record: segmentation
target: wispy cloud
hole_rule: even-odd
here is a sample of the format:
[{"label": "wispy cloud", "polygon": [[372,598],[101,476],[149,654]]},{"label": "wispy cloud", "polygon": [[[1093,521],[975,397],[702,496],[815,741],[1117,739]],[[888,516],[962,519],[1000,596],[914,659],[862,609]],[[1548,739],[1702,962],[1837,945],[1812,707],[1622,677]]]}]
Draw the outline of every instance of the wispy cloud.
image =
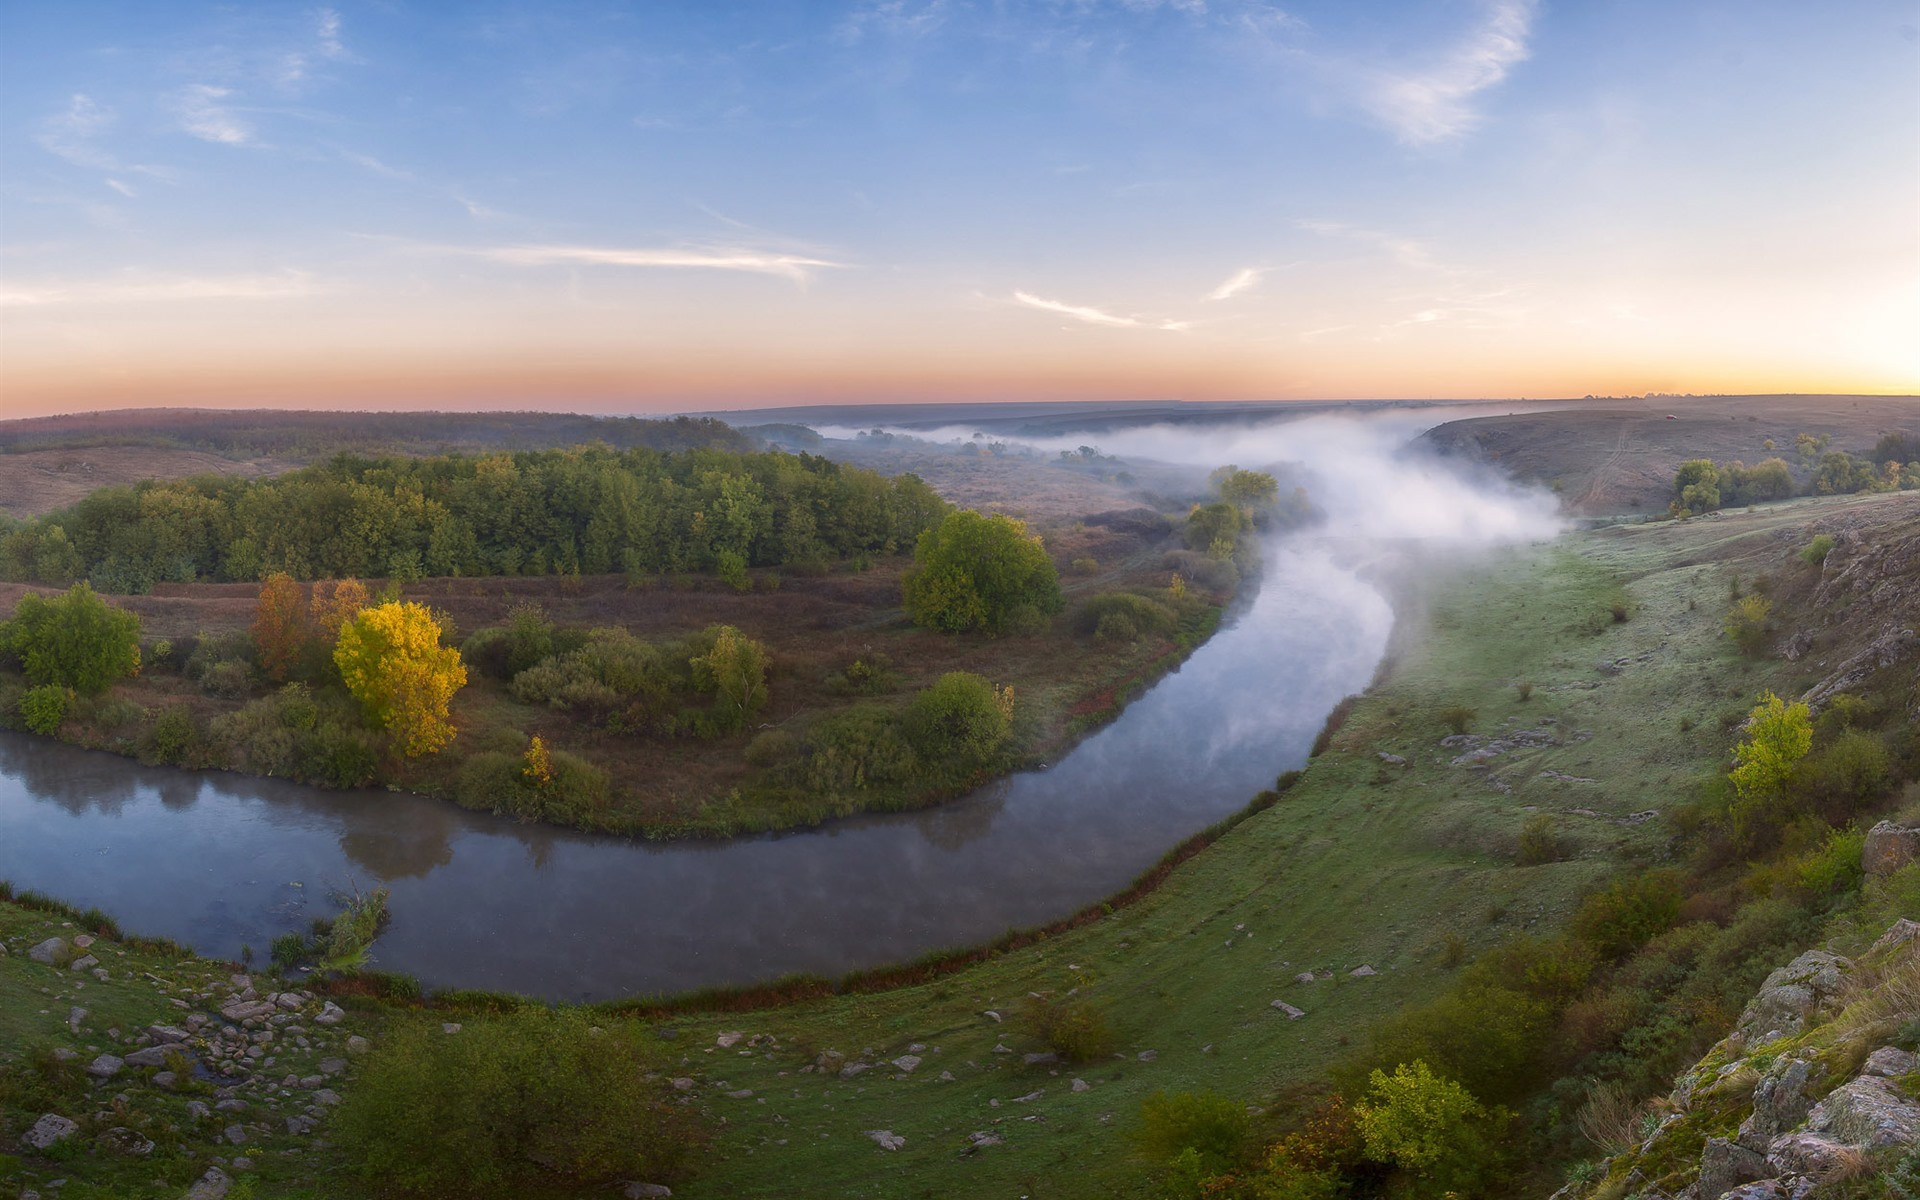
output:
[{"label": "wispy cloud", "polygon": [[328,8],[322,8],[315,14],[317,47],[319,53],[328,58],[340,58],[345,56],[345,48],[341,40],[341,19],[338,11]]},{"label": "wispy cloud", "polygon": [[1473,103],[1478,94],[1503,82],[1512,67],[1529,57],[1528,42],[1536,6],[1534,0],[1491,0],[1482,24],[1432,62],[1413,68],[1376,70],[1363,101],[1369,111],[1409,145],[1429,145],[1461,138],[1479,124],[1482,116]]},{"label": "wispy cloud", "polygon": [[1356,241],[1377,247],[1405,266],[1431,270],[1440,268],[1431,252],[1423,243],[1411,238],[1383,231],[1354,226],[1342,222],[1303,219],[1294,221],[1296,227],[1325,237]]},{"label": "wispy cloud", "polygon": [[276,299],[312,296],[323,290],[311,276],[303,272],[292,271],[271,275],[192,276],[130,276],[105,280],[41,282],[0,290],[0,307],[32,307],[68,304],[102,304],[199,301],[234,299]]},{"label": "wispy cloud", "polygon": [[842,268],[848,264],[812,257],[739,248],[631,248],[566,245],[520,245],[477,249],[438,246],[420,248],[428,251],[471,256],[511,265],[534,267],[571,264],[649,269],[702,269],[766,274],[804,283],[814,268]]},{"label": "wispy cloud", "polygon": [[1256,286],[1266,272],[1265,268],[1248,267],[1239,270],[1202,298],[1210,302],[1227,300]]},{"label": "wispy cloud", "polygon": [[1013,304],[1070,318],[1084,323],[1113,328],[1147,328],[1171,332],[1181,332],[1191,327],[1192,322],[1172,319],[1149,320],[1134,316],[1119,315],[1096,307],[1070,304],[1062,301],[1044,298],[1017,289],[1012,296]]},{"label": "wispy cloud", "polygon": [[184,131],[203,140],[225,145],[245,145],[252,140],[252,129],[222,102],[233,93],[229,88],[208,84],[192,84],[182,89],[174,96],[174,108]]},{"label": "wispy cloud", "polygon": [[117,117],[113,110],[100,104],[84,93],[77,93],[72,96],[66,111],[45,119],[35,139],[47,151],[75,165],[104,170],[118,170],[118,161],[94,144],[93,139],[112,125]]}]

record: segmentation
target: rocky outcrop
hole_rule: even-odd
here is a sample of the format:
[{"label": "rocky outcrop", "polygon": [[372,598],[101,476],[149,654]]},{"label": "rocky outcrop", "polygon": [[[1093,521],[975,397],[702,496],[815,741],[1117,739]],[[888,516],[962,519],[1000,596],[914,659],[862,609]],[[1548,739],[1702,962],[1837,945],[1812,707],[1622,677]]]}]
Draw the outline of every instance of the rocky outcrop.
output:
[{"label": "rocky outcrop", "polygon": [[1874,877],[1889,875],[1912,862],[1920,861],[1920,828],[1898,825],[1888,820],[1882,820],[1874,825],[1866,835],[1862,856],[1863,869],[1868,876]]},{"label": "rocky outcrop", "polygon": [[1827,950],[1811,950],[1771,974],[1738,1019],[1737,1028],[1676,1082],[1668,1113],[1643,1143],[1605,1163],[1604,1176],[1591,1184],[1563,1189],[1558,1200],[1629,1193],[1678,1200],[1805,1200],[1824,1179],[1886,1170],[1920,1151],[1920,1056],[1911,1044],[1890,1044],[1908,1036],[1920,1012],[1913,995],[1920,982],[1920,925],[1902,919],[1856,960]]}]

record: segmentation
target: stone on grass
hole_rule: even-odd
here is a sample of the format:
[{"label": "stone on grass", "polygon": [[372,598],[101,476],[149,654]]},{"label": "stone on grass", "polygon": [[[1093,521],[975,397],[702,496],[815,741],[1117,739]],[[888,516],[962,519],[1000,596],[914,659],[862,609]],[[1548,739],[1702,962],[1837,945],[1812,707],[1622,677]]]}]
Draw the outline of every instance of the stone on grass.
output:
[{"label": "stone on grass", "polygon": [[371,1044],[367,1038],[357,1035],[353,1035],[346,1040],[346,1049],[349,1054],[359,1056],[370,1052]]},{"label": "stone on grass", "polygon": [[96,1141],[99,1147],[113,1153],[131,1157],[141,1157],[151,1154],[156,1143],[128,1127],[114,1127],[102,1134]]},{"label": "stone on grass", "polygon": [[1920,827],[1905,827],[1888,820],[1882,820],[1875,824],[1865,836],[1862,854],[1863,873],[1871,877],[1879,877],[1891,874],[1914,861],[1920,861]]},{"label": "stone on grass", "polygon": [[722,1049],[730,1049],[744,1039],[746,1035],[739,1031],[731,1031],[718,1034],[715,1040],[716,1047]]},{"label": "stone on grass", "polygon": [[100,965],[98,959],[90,955],[85,955],[71,963],[68,969],[77,972],[92,970]]},{"label": "stone on grass", "polygon": [[125,1067],[125,1061],[117,1056],[102,1053],[85,1068],[87,1074],[99,1079],[109,1079]]},{"label": "stone on grass", "polygon": [[1765,1157],[1752,1149],[1722,1138],[1709,1137],[1701,1156],[1698,1193],[1715,1198],[1739,1185],[1763,1179],[1771,1173]]},{"label": "stone on grass", "polygon": [[28,950],[28,957],[33,961],[51,965],[68,950],[68,946],[64,939],[56,936],[35,945]]},{"label": "stone on grass", "polygon": [[875,1142],[880,1148],[889,1151],[897,1151],[904,1145],[907,1139],[902,1135],[897,1135],[887,1129],[865,1131],[865,1135]]},{"label": "stone on grass", "polygon": [[1369,965],[1362,965],[1349,972],[1350,977],[1359,978],[1375,976],[1378,973]]},{"label": "stone on grass", "polygon": [[217,1167],[210,1167],[199,1180],[194,1183],[187,1194],[187,1200],[223,1200],[231,1187],[232,1180]]},{"label": "stone on grass", "polygon": [[222,1135],[227,1142],[234,1145],[244,1144],[249,1138],[243,1125],[236,1123],[225,1128]]},{"label": "stone on grass", "polygon": [[190,1034],[186,1031],[173,1026],[161,1024],[155,1024],[148,1027],[147,1031],[156,1043],[177,1043],[189,1041]]},{"label": "stone on grass", "polygon": [[1071,1086],[1072,1093],[1082,1093],[1090,1090],[1091,1086],[1088,1082],[1080,1078],[1073,1078]]},{"label": "stone on grass", "polygon": [[43,1115],[21,1138],[22,1142],[35,1150],[44,1150],[77,1132],[78,1124],[61,1115],[49,1113]]},{"label": "stone on grass", "polygon": [[1283,1013],[1291,1020],[1297,1020],[1302,1018],[1306,1015],[1305,1011],[1298,1008],[1280,999],[1276,999],[1271,1002],[1270,1007]]},{"label": "stone on grass", "polygon": [[169,1055],[187,1053],[180,1045],[172,1043],[163,1043],[142,1048],[128,1053],[124,1060],[126,1065],[136,1067],[159,1067],[164,1066]]},{"label": "stone on grass", "polygon": [[911,1073],[920,1065],[923,1060],[919,1055],[908,1054],[892,1060],[892,1065],[904,1072]]},{"label": "stone on grass", "polygon": [[314,1017],[314,1021],[318,1024],[331,1026],[339,1023],[345,1019],[345,1012],[332,1001],[328,1001],[323,1004],[322,1011]]},{"label": "stone on grass", "polygon": [[1920,1057],[1911,1052],[1894,1047],[1883,1047],[1869,1055],[1863,1068],[1863,1074],[1892,1078],[1908,1074],[1920,1068]]},{"label": "stone on grass", "polygon": [[673,1195],[672,1190],[665,1185],[636,1181],[629,1181],[624,1185],[623,1196],[628,1200],[665,1200]]},{"label": "stone on grass", "polygon": [[1037,1065],[1054,1063],[1059,1060],[1058,1054],[1053,1052],[1036,1052],[1023,1055],[1023,1061],[1025,1065]]}]

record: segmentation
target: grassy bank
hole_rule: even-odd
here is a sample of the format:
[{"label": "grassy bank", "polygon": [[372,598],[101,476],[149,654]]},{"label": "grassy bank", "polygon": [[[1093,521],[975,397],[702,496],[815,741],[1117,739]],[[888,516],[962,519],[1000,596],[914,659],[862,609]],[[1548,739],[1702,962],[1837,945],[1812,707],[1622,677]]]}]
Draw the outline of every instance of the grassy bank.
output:
[{"label": "grassy bank", "polygon": [[[1625,871],[1666,863],[1672,834],[1664,818],[1691,798],[1698,779],[1721,772],[1736,727],[1761,689],[1796,692],[1821,676],[1817,662],[1740,657],[1721,631],[1733,584],[1792,563],[1809,525],[1881,501],[1812,501],[1708,521],[1613,528],[1426,567],[1422,589],[1405,595],[1393,669],[1349,709],[1301,779],[1126,903],[1009,943],[958,970],[891,976],[889,991],[807,985],[658,1006],[638,1003],[595,1010],[595,1023],[648,1037],[712,1140],[680,1196],[818,1195],[823,1196],[1157,1196],[1161,1190],[1134,1151],[1138,1113],[1151,1093],[1210,1089],[1260,1105],[1320,1076],[1363,1044],[1381,1019],[1438,996],[1476,956],[1518,933],[1555,933],[1584,896]],[[493,1002],[468,996],[454,1010],[355,1002],[376,1035],[437,1024]],[[16,952],[0,968],[27,1006],[38,983]],[[311,1194],[264,1178],[258,1196]],[[17,1138],[25,1114],[8,1110],[5,1137]],[[1085,1062],[1026,1057],[1079,1051]]]}]

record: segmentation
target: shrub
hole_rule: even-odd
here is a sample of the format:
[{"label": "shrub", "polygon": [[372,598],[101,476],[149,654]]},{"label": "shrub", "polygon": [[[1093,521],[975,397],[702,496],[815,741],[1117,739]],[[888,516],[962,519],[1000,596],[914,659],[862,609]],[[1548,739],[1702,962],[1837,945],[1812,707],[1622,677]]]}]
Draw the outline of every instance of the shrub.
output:
[{"label": "shrub", "polygon": [[252,690],[252,673],[247,663],[236,659],[229,659],[208,665],[199,675],[199,685],[205,694],[223,699],[237,699],[245,696]]},{"label": "shrub", "polygon": [[815,724],[806,737],[810,750],[803,774],[806,787],[822,794],[841,795],[875,786],[901,782],[912,777],[919,761],[891,712],[872,706],[860,706],[828,716]]},{"label": "shrub", "polygon": [[1010,732],[1013,706],[1012,688],[998,689],[984,677],[967,672],[950,672],[912,698],[906,711],[905,726],[914,748],[928,760],[968,765],[984,761],[998,749]]},{"label": "shrub", "polygon": [[1071,563],[1072,570],[1077,574],[1088,576],[1097,575],[1100,570],[1100,563],[1093,557],[1082,556],[1073,559]]},{"label": "shrub", "polygon": [[312,781],[335,788],[361,787],[372,783],[377,776],[381,752],[376,736],[362,728],[331,720],[318,722],[303,742],[300,753],[299,769],[302,776]]},{"label": "shrub", "polygon": [[1069,1062],[1082,1063],[1105,1057],[1113,1052],[1116,1039],[1105,1011],[1089,999],[1075,996],[1052,998],[1029,996],[1022,1010],[1023,1027],[1030,1035]]},{"label": "shrub", "polygon": [[1725,633],[1745,655],[1756,656],[1763,651],[1768,631],[1767,621],[1771,611],[1771,601],[1760,595],[1750,595],[1736,601],[1729,610],[1723,625]]},{"label": "shrub", "polygon": [[1453,705],[1440,710],[1438,714],[1440,721],[1457,735],[1466,733],[1477,718],[1477,711],[1469,706]]},{"label": "shrub", "polygon": [[714,639],[710,651],[690,659],[694,685],[702,691],[714,693],[713,718],[717,728],[726,731],[737,731],[744,728],[768,701],[766,678],[769,657],[763,644],[747,637],[731,626],[718,626],[709,630]]},{"label": "shrub", "polygon": [[149,729],[139,743],[139,753],[143,761],[167,765],[182,765],[197,747],[198,735],[190,710],[184,704],[171,704],[160,709]]},{"label": "shrub", "polygon": [[63,686],[47,684],[28,689],[19,699],[19,709],[22,721],[28,730],[43,735],[52,735],[57,731],[72,709],[76,697],[73,689]]},{"label": "shrub", "polygon": [[1764,692],[1748,718],[1748,738],[1734,748],[1735,765],[1728,777],[1737,794],[1730,811],[1735,839],[1749,845],[1772,831],[1780,822],[1779,808],[1799,762],[1807,755],[1812,743],[1812,727],[1809,707],[1804,703],[1788,704],[1770,692]]},{"label": "shrub", "polygon": [[356,1170],[387,1193],[404,1197],[477,1197],[543,1193],[557,1184],[581,1190],[615,1185],[622,1179],[670,1177],[699,1140],[689,1110],[667,1102],[660,1065],[625,1028],[595,1028],[582,1013],[530,1007],[505,1016],[473,1018],[458,1035],[443,1035],[436,1021],[408,1021],[393,1029],[369,1058],[331,1125]]},{"label": "shrub", "polygon": [[1574,932],[1606,958],[1621,958],[1672,926],[1678,917],[1682,898],[1680,875],[1673,870],[1655,870],[1617,881],[1604,890],[1586,899],[1571,921]]},{"label": "shrub", "polygon": [[1818,534],[1800,552],[1800,559],[1809,565],[1818,566],[1822,564],[1835,545],[1835,540],[1831,535]]},{"label": "shrub", "polygon": [[1095,635],[1103,640],[1133,642],[1146,635],[1170,636],[1179,621],[1172,608],[1147,597],[1125,592],[1111,592],[1093,597],[1081,605],[1073,619],[1078,633]]},{"label": "shrub", "polygon": [[467,674],[457,649],[441,646],[442,622],[424,606],[409,602],[389,602],[362,611],[343,624],[332,656],[347,687],[372,721],[387,729],[406,756],[415,757],[439,751],[455,738],[455,730],[447,712],[452,697],[466,682]]},{"label": "shrub", "polygon": [[1794,865],[1795,878],[1800,887],[1816,895],[1822,895],[1859,889],[1864,876],[1862,858],[1865,836],[1861,830],[1850,827],[1844,830],[1831,830],[1820,848],[1796,861]]},{"label": "shrub", "polygon": [[1809,754],[1794,764],[1788,786],[1803,808],[1817,813],[1833,825],[1846,821],[1882,795],[1892,783],[1892,761],[1884,744],[1877,736],[1857,729],[1847,729],[1821,750]]},{"label": "shrub", "polygon": [[1520,865],[1526,866],[1537,865],[1558,861],[1562,854],[1562,847],[1551,817],[1544,813],[1536,813],[1529,816],[1523,824],[1519,837],[1517,855]]},{"label": "shrub", "polygon": [[893,671],[890,657],[883,653],[872,653],[856,659],[843,670],[830,675],[826,681],[827,690],[834,694],[878,695],[891,691],[898,685],[897,673]]},{"label": "shrub", "polygon": [[744,758],[751,765],[764,768],[778,765],[798,757],[802,751],[802,744],[796,736],[782,729],[768,729],[759,733],[749,742],[744,751]]},{"label": "shrub", "polygon": [[1355,1114],[1368,1158],[1399,1167],[1414,1183],[1408,1190],[1415,1195],[1473,1194],[1494,1157],[1488,1129],[1492,1115],[1475,1097],[1458,1083],[1435,1074],[1424,1061],[1397,1065],[1391,1076],[1377,1069],[1370,1075],[1368,1098],[1355,1105]]},{"label": "shrub", "polygon": [[1049,617],[1063,607],[1056,569],[1037,536],[1030,535],[1024,523],[1002,515],[985,516],[969,509],[949,512],[939,525],[919,535],[914,564],[903,580],[903,600],[916,624],[948,632],[982,631],[993,635]]},{"label": "shrub", "polygon": [[1205,1174],[1218,1174],[1232,1167],[1242,1158],[1251,1125],[1243,1104],[1211,1091],[1172,1093],[1156,1091],[1143,1101],[1138,1141],[1141,1151],[1154,1162],[1167,1166],[1190,1152],[1200,1160],[1198,1165]]},{"label": "shrub", "polygon": [[48,599],[32,592],[19,597],[12,620],[0,625],[0,630],[31,684],[67,687],[82,695],[97,695],[119,679],[137,673],[140,664],[139,621],[134,614],[104,603],[85,582],[75,584],[64,595]]},{"label": "shrub", "polygon": [[1530,681],[1521,681],[1514,684],[1517,697],[1521,702],[1529,701],[1534,689],[1534,684]]},{"label": "shrub", "polygon": [[1217,595],[1233,592],[1241,580],[1238,568],[1229,560],[1212,558],[1203,553],[1186,550],[1176,550],[1163,555],[1162,566],[1176,573],[1183,585],[1173,590],[1178,594],[1184,593],[1187,585],[1195,585]]}]

